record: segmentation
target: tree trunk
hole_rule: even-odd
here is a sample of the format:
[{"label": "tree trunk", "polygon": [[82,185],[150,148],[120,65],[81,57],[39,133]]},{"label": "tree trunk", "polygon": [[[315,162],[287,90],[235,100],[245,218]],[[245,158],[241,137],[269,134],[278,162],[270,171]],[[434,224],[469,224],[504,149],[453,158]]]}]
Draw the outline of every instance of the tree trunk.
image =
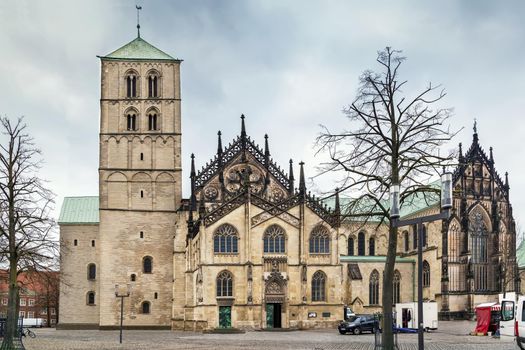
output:
[{"label": "tree trunk", "polygon": [[389,231],[388,249],[387,254],[384,271],[383,282],[382,304],[383,306],[383,328],[382,339],[383,349],[388,350],[394,350],[393,325],[393,312],[392,308],[393,304],[393,279],[397,249],[397,229],[390,224]]},{"label": "tree trunk", "polygon": [[7,317],[6,328],[3,341],[0,350],[8,350],[15,349],[13,340],[17,337],[18,315],[18,306],[19,300],[18,296],[19,288],[17,282],[17,273],[16,262],[11,261],[10,265],[9,278],[9,282],[10,286],[8,296],[8,302]]}]

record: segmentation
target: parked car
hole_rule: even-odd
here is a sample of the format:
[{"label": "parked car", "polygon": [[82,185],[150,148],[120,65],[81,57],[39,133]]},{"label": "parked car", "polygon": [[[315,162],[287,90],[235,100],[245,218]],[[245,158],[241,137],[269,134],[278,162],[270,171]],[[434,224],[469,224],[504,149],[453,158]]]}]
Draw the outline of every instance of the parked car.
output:
[{"label": "parked car", "polygon": [[346,320],[341,322],[338,326],[339,333],[341,334],[352,333],[358,335],[366,331],[374,333],[375,331],[380,329],[378,320],[376,319],[374,315],[356,315],[350,317]]}]

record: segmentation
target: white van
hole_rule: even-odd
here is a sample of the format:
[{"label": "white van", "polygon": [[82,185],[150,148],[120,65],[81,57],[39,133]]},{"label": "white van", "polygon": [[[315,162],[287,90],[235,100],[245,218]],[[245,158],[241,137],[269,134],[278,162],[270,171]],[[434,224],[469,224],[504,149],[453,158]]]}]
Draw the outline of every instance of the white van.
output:
[{"label": "white van", "polygon": [[514,335],[516,339],[517,344],[520,349],[525,350],[525,297],[521,295],[518,299],[517,304],[511,300],[503,300],[501,303],[501,314],[500,329],[502,334],[510,334],[510,329],[514,328]]}]

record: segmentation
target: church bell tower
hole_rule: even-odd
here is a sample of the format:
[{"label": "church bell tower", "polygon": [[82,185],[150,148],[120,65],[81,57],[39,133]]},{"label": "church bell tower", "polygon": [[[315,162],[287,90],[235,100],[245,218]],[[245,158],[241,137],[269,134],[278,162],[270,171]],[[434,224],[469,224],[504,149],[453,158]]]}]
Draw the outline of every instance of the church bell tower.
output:
[{"label": "church bell tower", "polygon": [[101,56],[100,143],[99,173],[100,221],[99,289],[97,299],[99,304],[101,328],[112,328],[117,325],[120,314],[120,302],[115,296],[116,285],[125,289],[128,284],[132,291],[130,297],[125,300],[124,313],[129,316],[125,323],[130,327],[146,327],[169,328],[171,323],[173,275],[173,244],[177,219],[176,211],[181,201],[181,116],[180,71],[181,61],[158,49],[140,37],[140,30],[137,38],[106,56]]}]

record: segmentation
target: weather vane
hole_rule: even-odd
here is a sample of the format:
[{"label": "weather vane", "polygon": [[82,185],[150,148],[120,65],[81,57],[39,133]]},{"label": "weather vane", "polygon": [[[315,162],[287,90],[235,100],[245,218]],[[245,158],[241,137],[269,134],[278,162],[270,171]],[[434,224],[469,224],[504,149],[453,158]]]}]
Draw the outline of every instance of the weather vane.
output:
[{"label": "weather vane", "polygon": [[136,5],[137,13],[137,26],[138,36],[140,39],[140,22],[139,11],[142,10],[142,7],[138,5]]}]

